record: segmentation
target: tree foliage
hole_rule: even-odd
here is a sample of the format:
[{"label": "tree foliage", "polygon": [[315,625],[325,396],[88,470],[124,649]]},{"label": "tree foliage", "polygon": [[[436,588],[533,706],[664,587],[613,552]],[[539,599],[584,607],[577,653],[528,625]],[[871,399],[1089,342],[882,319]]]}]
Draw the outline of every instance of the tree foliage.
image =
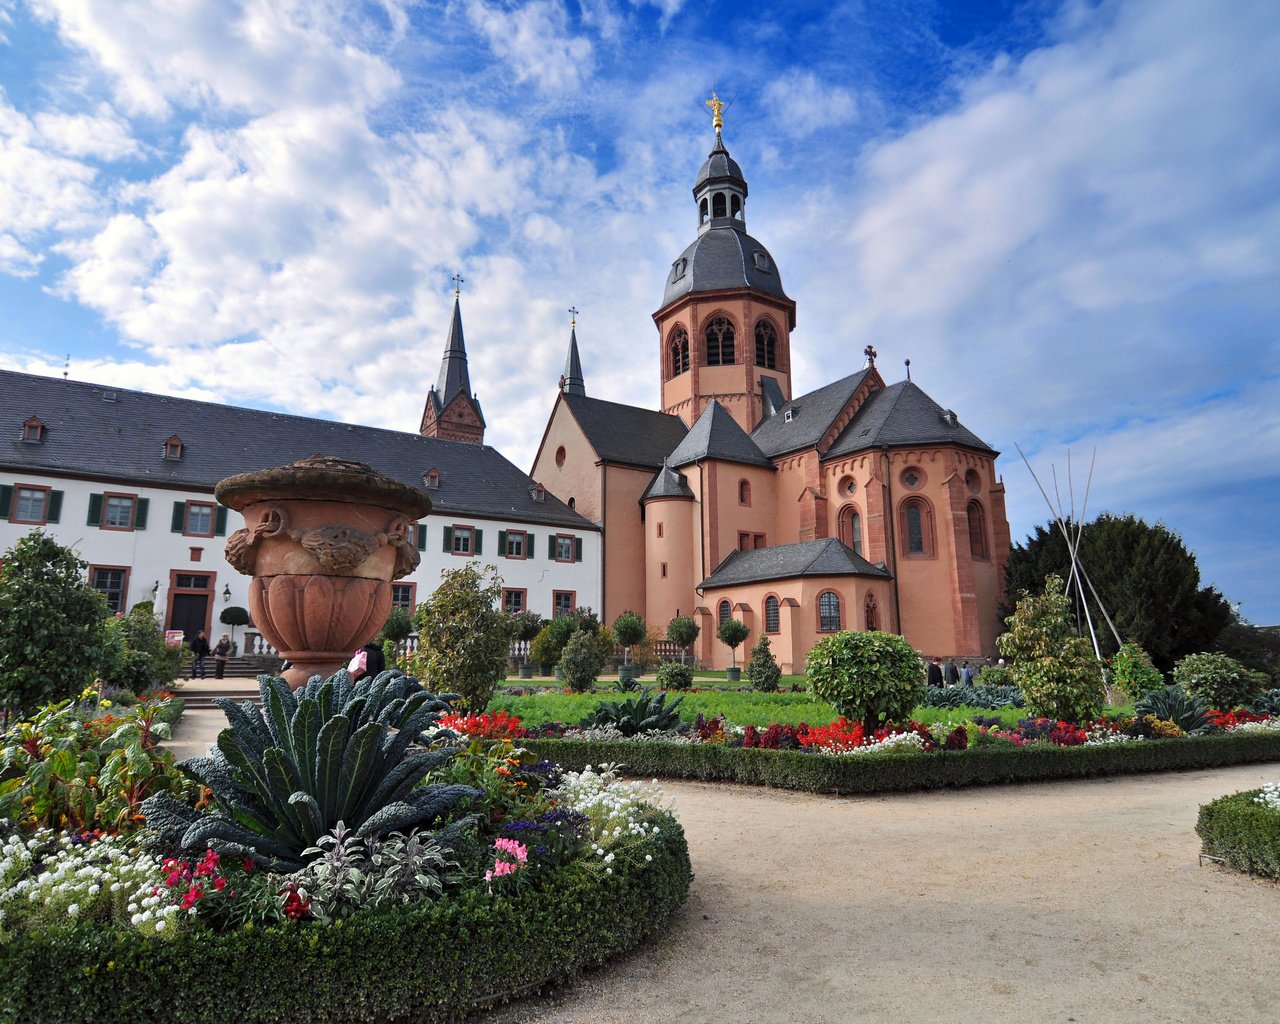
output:
[{"label": "tree foliage", "polygon": [[493,566],[479,567],[478,563],[470,562],[461,568],[442,572],[442,581],[427,601],[419,605],[416,614],[420,644],[413,667],[437,691],[453,691],[460,694],[467,709],[478,714],[484,711],[504,673],[514,626],[510,617],[500,607],[502,583]]},{"label": "tree foliage", "polygon": [[646,634],[646,626],[643,618],[633,611],[627,610],[617,617],[613,624],[613,638],[626,649],[626,655],[629,661],[631,647],[644,641]]},{"label": "tree foliage", "polygon": [[574,692],[580,693],[588,691],[600,672],[603,661],[595,638],[587,629],[578,629],[573,632],[565,646],[559,662],[565,681]]},{"label": "tree foliage", "polygon": [[1176,683],[1190,695],[1202,698],[1214,709],[1225,711],[1248,705],[1264,690],[1269,679],[1265,674],[1251,670],[1234,659],[1220,653],[1198,653],[1183,658],[1175,667],[1173,674]]},{"label": "tree foliage", "polygon": [[83,581],[87,563],[38,529],[21,538],[5,555],[0,571],[0,707],[7,712],[19,712],[79,694],[94,679],[102,665],[107,637],[107,609],[102,596]]},{"label": "tree foliage", "polygon": [[[1133,639],[1147,651],[1156,667],[1167,672],[1180,657],[1209,648],[1233,618],[1229,603],[1213,586],[1202,586],[1197,561],[1178,535],[1159,522],[1153,526],[1132,515],[1119,516],[1104,513],[1083,527],[1079,557],[1121,636]],[[1071,567],[1066,541],[1057,525],[1039,526],[1025,542],[1013,546],[1006,569],[1007,594],[1043,594],[1045,580],[1050,574],[1068,580]],[[1113,655],[1118,647],[1092,597],[1089,604],[1104,656]]]},{"label": "tree foliage", "polygon": [[1100,714],[1104,701],[1104,683],[1101,671],[1088,641],[1076,635],[1069,599],[1064,595],[1062,578],[1051,574],[1044,582],[1043,593],[1029,594],[1024,592],[1013,615],[1005,621],[1009,629],[997,639],[997,648],[1011,663],[1010,668],[1015,683],[1023,692],[1027,709],[1034,715],[1072,722],[1092,720]]},{"label": "tree foliage", "polygon": [[1165,684],[1164,676],[1153,665],[1150,658],[1140,645],[1130,640],[1121,646],[1111,660],[1112,681],[1133,700],[1138,700],[1149,692],[1163,688]]},{"label": "tree foliage", "polygon": [[682,649],[682,664],[684,654],[697,638],[700,632],[700,627],[695,619],[690,616],[678,616],[671,620],[667,628],[667,637],[669,641]]},{"label": "tree foliage", "polygon": [[751,652],[746,668],[747,679],[755,690],[762,692],[772,692],[777,690],[781,674],[781,670],[770,648],[770,642],[767,634],[761,633]]},{"label": "tree foliage", "polygon": [[739,620],[731,618],[720,624],[717,630],[717,636],[720,641],[730,648],[734,666],[736,667],[736,648],[748,638],[750,632],[747,626]]},{"label": "tree foliage", "polygon": [[806,671],[809,688],[815,695],[833,705],[846,719],[861,721],[868,736],[883,724],[905,720],[926,697],[924,667],[917,652],[900,635],[876,631],[861,632],[843,631],[821,638],[807,656]]}]

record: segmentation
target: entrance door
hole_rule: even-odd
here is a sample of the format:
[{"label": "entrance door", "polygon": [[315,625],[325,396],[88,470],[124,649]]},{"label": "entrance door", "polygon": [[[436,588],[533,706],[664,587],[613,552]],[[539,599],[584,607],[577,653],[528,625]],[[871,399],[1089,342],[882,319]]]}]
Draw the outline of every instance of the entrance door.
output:
[{"label": "entrance door", "polygon": [[200,631],[205,629],[208,610],[209,595],[205,594],[177,593],[172,596],[172,604],[168,629],[176,630],[181,629],[187,642],[192,641]]}]

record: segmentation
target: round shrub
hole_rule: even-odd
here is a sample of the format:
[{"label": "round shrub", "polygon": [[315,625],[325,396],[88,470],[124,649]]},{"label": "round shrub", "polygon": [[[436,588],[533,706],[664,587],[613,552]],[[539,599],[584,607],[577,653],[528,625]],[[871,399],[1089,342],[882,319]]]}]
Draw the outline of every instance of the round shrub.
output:
[{"label": "round shrub", "polygon": [[1202,697],[1212,708],[1224,711],[1247,705],[1264,690],[1266,677],[1247,668],[1234,659],[1219,653],[1201,653],[1189,655],[1178,662],[1173,671],[1175,682],[1191,695]]},{"label": "round shrub", "polygon": [[659,687],[668,690],[687,690],[692,686],[693,676],[692,668],[677,662],[667,662],[660,666],[656,675],[656,680]]},{"label": "round shrub", "polygon": [[761,692],[773,692],[777,690],[781,675],[781,671],[771,651],[768,636],[762,633],[751,651],[746,670],[748,680],[754,689]]},{"label": "round shrub", "polygon": [[1226,864],[1236,870],[1280,879],[1280,789],[1274,786],[1225,796],[1201,806],[1195,830],[1202,840],[1204,853],[1224,860]]},{"label": "round shrub", "polygon": [[875,631],[862,633],[845,631],[821,639],[808,654],[806,668],[809,688],[816,696],[832,704],[845,719],[861,721],[868,736],[883,723],[906,719],[925,698],[925,676],[923,664],[914,649],[900,635]]},{"label": "round shrub", "polygon": [[565,646],[559,662],[565,681],[573,691],[580,693],[585,692],[590,689],[601,669],[602,660],[595,636],[583,628],[573,632]]},{"label": "round shrub", "polygon": [[1135,700],[1152,691],[1163,688],[1165,684],[1163,675],[1154,666],[1148,654],[1138,643],[1131,641],[1120,646],[1111,662],[1113,681],[1129,698]]}]

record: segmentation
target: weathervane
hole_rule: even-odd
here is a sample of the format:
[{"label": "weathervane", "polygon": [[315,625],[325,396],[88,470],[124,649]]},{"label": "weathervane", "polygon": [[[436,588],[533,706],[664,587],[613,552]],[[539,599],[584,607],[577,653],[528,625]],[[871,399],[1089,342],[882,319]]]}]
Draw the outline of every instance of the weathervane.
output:
[{"label": "weathervane", "polygon": [[705,101],[707,107],[711,108],[713,115],[713,125],[717,134],[720,134],[723,126],[723,110],[729,105],[720,100],[715,89],[713,88],[711,100]]}]

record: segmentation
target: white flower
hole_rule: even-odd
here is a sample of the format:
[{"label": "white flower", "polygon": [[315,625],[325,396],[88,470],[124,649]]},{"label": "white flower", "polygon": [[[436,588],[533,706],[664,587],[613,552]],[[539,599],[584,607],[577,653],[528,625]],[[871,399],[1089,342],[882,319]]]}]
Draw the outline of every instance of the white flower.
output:
[{"label": "white flower", "polygon": [[77,916],[80,909],[79,904],[73,903],[67,907],[68,916],[73,917]]},{"label": "white flower", "polygon": [[167,922],[163,919],[156,921],[155,928],[156,932],[162,932],[166,927]]}]

